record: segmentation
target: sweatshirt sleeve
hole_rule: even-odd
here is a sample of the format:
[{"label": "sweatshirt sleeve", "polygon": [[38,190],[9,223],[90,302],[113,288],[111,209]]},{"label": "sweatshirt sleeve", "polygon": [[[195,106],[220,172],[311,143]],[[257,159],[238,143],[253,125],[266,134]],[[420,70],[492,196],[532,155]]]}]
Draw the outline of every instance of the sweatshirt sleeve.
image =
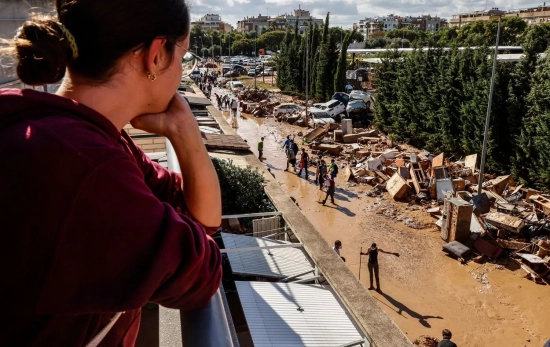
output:
[{"label": "sweatshirt sleeve", "polygon": [[196,309],[206,305],[219,286],[221,279],[221,254],[216,244],[205,232],[204,227],[184,214],[179,214],[167,203],[160,202],[144,182],[140,170],[129,157],[123,156],[97,166],[81,185],[57,242],[54,260],[52,264],[38,304],[38,313],[63,313],[116,312],[138,308],[147,302],[155,302],[167,307],[181,309]]},{"label": "sweatshirt sleeve", "polygon": [[182,178],[181,174],[168,170],[157,163],[152,161],[144,152],[143,150],[136,145],[128,134],[124,130],[121,134],[124,139],[127,143],[129,148],[133,155],[143,175],[146,184],[157,198],[162,201],[170,204],[179,212],[185,210],[185,206],[182,188]]}]

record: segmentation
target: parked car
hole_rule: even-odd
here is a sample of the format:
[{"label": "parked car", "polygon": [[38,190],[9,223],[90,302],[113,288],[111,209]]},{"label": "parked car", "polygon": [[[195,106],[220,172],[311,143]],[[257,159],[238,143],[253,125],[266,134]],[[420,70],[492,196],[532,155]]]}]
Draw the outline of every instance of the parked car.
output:
[{"label": "parked car", "polygon": [[243,65],[235,65],[234,64],[233,69],[239,70],[241,74],[246,74],[247,70]]},{"label": "parked car", "polygon": [[244,86],[242,82],[238,81],[231,81],[226,85],[228,85],[230,90],[234,92],[236,92],[244,88]]},{"label": "parked car", "polygon": [[233,69],[235,70],[231,70],[223,74],[223,76],[229,78],[233,77],[237,77],[241,76],[241,74],[240,70]]},{"label": "parked car", "polygon": [[193,70],[189,76],[191,79],[200,79],[201,77],[201,72],[199,70],[195,70],[194,71]]},{"label": "parked car", "polygon": [[247,73],[247,71],[243,66],[239,65],[233,65],[233,66],[232,70],[227,71],[223,76],[226,77],[237,77],[243,75]]},{"label": "parked car", "polygon": [[215,68],[218,66],[215,63],[209,62],[203,65],[205,66],[203,67],[208,68]]},{"label": "parked car", "polygon": [[[325,103],[318,103],[313,105],[313,109],[316,109],[327,112],[333,118],[338,121],[345,117],[346,108],[343,103],[338,100],[333,99]],[[343,118],[342,114],[344,114]]]},{"label": "parked car", "polygon": [[351,116],[353,115],[362,113],[367,111],[367,107],[364,101],[362,100],[352,100],[354,99],[350,100],[346,108],[346,112]]},{"label": "parked car", "polygon": [[277,106],[273,109],[273,115],[294,113],[296,111],[303,111],[302,107],[296,104],[290,103],[284,103]]},{"label": "parked car", "polygon": [[248,70],[247,75],[252,77],[255,76],[256,76],[256,70],[252,68]]},{"label": "parked car", "polygon": [[366,105],[368,110],[372,108],[370,107],[374,104],[372,98],[371,94],[367,92],[359,90],[353,90],[349,95],[350,99],[357,100],[362,100]]},{"label": "parked car", "polygon": [[323,125],[335,123],[336,122],[334,118],[329,114],[325,111],[313,108],[308,111],[309,113],[309,125],[313,127],[323,126]]},{"label": "parked car", "polygon": [[332,99],[337,100],[343,103],[345,107],[348,103],[350,99],[350,95],[347,94],[342,92],[336,92],[332,97]]},{"label": "parked car", "polygon": [[260,75],[265,76],[272,76],[274,75],[274,71],[268,68],[262,72],[261,73]]}]

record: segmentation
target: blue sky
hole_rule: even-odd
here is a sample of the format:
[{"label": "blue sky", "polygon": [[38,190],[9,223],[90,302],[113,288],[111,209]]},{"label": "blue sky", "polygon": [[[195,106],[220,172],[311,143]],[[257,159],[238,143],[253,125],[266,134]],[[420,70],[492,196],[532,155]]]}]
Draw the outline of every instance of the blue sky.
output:
[{"label": "blue sky", "polygon": [[512,1],[490,0],[364,0],[311,0],[305,1],[275,0],[189,0],[193,19],[194,20],[207,13],[216,13],[221,15],[223,20],[235,26],[237,21],[242,19],[246,16],[257,16],[258,14],[275,16],[279,14],[290,13],[300,5],[302,9],[310,10],[315,17],[324,18],[327,12],[331,12],[331,24],[335,26],[341,26],[345,28],[350,28],[352,24],[365,17],[392,14],[405,15],[418,15],[425,14],[438,15],[445,18],[451,18],[455,14],[495,7],[505,10],[528,7],[535,7],[543,4],[529,0],[516,0]]}]

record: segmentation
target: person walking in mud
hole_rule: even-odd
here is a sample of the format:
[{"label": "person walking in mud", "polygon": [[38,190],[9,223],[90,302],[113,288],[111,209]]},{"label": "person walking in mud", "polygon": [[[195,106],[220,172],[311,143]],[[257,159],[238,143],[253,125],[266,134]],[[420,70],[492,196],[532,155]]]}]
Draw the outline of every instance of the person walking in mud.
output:
[{"label": "person walking in mud", "polygon": [[379,276],[379,266],[377,257],[379,252],[387,254],[395,255],[395,256],[399,257],[399,254],[385,251],[377,247],[376,243],[372,243],[371,247],[365,252],[361,252],[360,255],[368,255],[368,265],[370,284],[369,290],[374,290],[373,281],[373,272],[376,282],[376,291],[381,292]]},{"label": "person walking in mud", "polygon": [[307,181],[308,177],[308,168],[309,156],[305,148],[302,148],[301,158],[300,165],[300,171],[296,174],[299,176],[301,176],[302,170],[305,170],[305,178]]},{"label": "person walking in mud", "polygon": [[283,144],[282,148],[286,151],[287,148],[290,148],[291,143],[290,136],[291,135],[287,135],[286,139]]},{"label": "person walking in mud", "polygon": [[331,163],[328,168],[328,170],[332,179],[336,178],[336,177],[338,173],[338,169],[339,169],[337,164],[336,164],[334,159],[331,159]]},{"label": "person walking in mud", "polygon": [[296,169],[296,157],[295,153],[292,148],[293,140],[290,140],[291,145],[287,147],[286,146],[285,153],[287,156],[287,167],[284,171],[288,171],[288,167],[290,166],[294,173]]},{"label": "person walking in mud", "polygon": [[326,164],[324,160],[320,159],[317,167],[316,176],[316,181],[319,185],[319,190],[322,190],[324,185],[325,177],[327,174],[327,168]]},{"label": "person walking in mud", "polygon": [[238,103],[237,99],[233,99],[231,102],[231,106],[232,116],[235,117],[237,116]]},{"label": "person walking in mud", "polygon": [[334,195],[335,191],[335,181],[327,175],[325,173],[324,180],[325,178],[325,182],[324,184],[326,187],[326,195],[324,200],[321,205],[325,205],[328,198],[330,197],[331,199],[331,203],[335,205]]},{"label": "person walking in mud", "polygon": [[227,110],[229,108],[229,104],[230,100],[229,96],[227,95],[228,94],[224,95],[223,103],[224,105],[224,109]]},{"label": "person walking in mud", "polygon": [[258,143],[258,153],[259,153],[258,157],[260,161],[263,161],[263,153],[264,137],[261,137],[260,141]]}]

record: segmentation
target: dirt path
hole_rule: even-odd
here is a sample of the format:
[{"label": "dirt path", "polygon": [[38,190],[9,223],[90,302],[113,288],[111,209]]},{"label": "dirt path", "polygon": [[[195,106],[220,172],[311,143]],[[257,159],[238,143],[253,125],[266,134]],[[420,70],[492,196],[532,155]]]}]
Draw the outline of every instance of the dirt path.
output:
[{"label": "dirt path", "polygon": [[[550,338],[550,289],[522,278],[524,271],[507,264],[478,264],[471,262],[465,266],[441,253],[442,242],[434,225],[434,220],[418,207],[393,202],[386,192],[381,198],[374,198],[364,195],[370,187],[345,183],[340,175],[337,179],[336,206],[329,203],[325,207],[318,203],[319,192],[313,180],[315,175],[311,172],[309,182],[283,170],[286,163],[285,156],[280,148],[285,135],[302,129],[279,124],[270,119],[255,119],[246,115],[239,120],[238,133],[250,143],[253,151],[260,136],[266,137],[264,145],[265,162],[288,195],[295,198],[304,213],[331,245],[337,238],[343,242],[342,256],[346,258],[348,267],[359,276],[359,253],[361,248],[366,249],[375,241],[382,250],[399,253],[400,257],[384,254],[379,255],[382,293],[370,292],[412,342],[421,335],[428,335],[440,338],[441,330],[447,328],[453,332],[453,340],[461,347],[467,346],[478,347],[494,346],[507,347],[529,346],[540,347]],[[364,256],[360,277],[363,284],[369,286],[368,272]],[[416,227],[426,225],[421,229],[414,229],[404,224]]]}]

